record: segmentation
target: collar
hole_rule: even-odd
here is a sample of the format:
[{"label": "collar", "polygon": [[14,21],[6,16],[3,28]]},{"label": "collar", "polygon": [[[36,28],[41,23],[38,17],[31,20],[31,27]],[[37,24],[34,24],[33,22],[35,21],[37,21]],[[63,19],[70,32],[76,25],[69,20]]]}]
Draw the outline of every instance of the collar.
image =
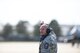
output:
[{"label": "collar", "polygon": [[48,35],[49,34],[45,35],[41,35],[40,38],[40,42],[44,40]]}]

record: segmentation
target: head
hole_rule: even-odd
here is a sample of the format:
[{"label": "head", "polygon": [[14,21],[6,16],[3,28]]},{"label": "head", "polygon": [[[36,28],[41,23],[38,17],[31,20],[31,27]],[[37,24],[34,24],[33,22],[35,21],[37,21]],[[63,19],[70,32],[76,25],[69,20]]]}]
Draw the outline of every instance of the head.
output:
[{"label": "head", "polygon": [[50,29],[49,29],[47,24],[44,24],[40,26],[40,35],[47,35],[50,31]]}]

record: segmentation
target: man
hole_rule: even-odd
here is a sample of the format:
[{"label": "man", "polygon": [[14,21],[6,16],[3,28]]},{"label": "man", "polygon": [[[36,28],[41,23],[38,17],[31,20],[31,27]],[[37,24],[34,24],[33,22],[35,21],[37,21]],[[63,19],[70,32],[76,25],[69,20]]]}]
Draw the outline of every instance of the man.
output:
[{"label": "man", "polygon": [[42,24],[40,27],[40,36],[41,34],[40,40],[39,53],[57,53],[57,43],[55,35],[52,31],[46,24]]}]

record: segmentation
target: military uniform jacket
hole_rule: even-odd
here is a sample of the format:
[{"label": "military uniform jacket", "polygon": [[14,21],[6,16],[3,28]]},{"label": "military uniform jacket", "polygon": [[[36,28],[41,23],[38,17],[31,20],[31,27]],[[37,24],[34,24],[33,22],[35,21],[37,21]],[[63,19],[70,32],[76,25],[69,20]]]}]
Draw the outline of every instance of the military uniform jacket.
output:
[{"label": "military uniform jacket", "polygon": [[39,53],[57,53],[57,43],[55,35],[54,35],[50,33],[44,40],[40,42],[39,51]]}]

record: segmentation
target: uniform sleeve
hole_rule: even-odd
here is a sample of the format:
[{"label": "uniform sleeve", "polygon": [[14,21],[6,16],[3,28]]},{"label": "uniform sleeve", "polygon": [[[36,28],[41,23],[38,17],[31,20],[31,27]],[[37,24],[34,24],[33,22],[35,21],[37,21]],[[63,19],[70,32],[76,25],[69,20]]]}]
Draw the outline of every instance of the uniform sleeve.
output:
[{"label": "uniform sleeve", "polygon": [[50,48],[50,53],[57,53],[57,43],[56,39],[50,39],[50,46],[49,44]]}]

